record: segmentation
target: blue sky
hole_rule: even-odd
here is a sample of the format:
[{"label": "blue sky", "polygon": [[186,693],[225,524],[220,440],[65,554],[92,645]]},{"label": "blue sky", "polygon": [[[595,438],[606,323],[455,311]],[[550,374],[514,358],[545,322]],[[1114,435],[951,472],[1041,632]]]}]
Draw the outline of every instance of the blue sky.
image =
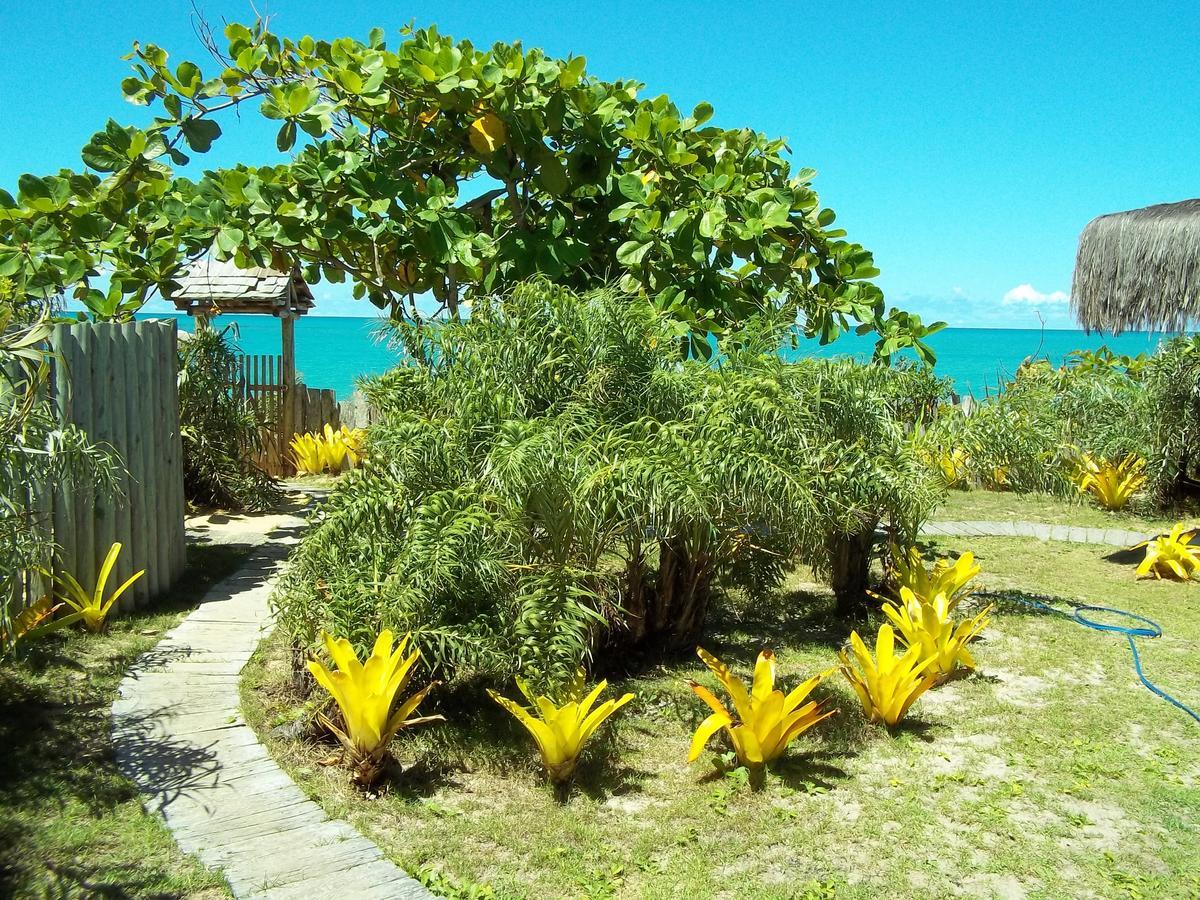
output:
[{"label": "blue sky", "polygon": [[[1067,305],[1076,239],[1085,222],[1100,213],[1200,195],[1200,6],[1193,2],[1128,3],[866,3],[833,5],[699,2],[513,3],[504,2],[346,3],[271,0],[275,29],[293,35],[364,37],[374,24],[394,33],[409,17],[479,44],[518,39],[558,55],[585,55],[591,71],[603,78],[631,77],[647,83],[647,95],[667,93],[686,109],[703,99],[715,104],[717,124],[753,128],[789,138],[796,164],[818,169],[817,189],[852,237],[874,251],[889,302],[959,325],[1034,327],[1072,327]],[[129,64],[119,59],[136,39],[158,43],[173,55],[203,63],[186,0],[129,0],[120,4],[14,0],[0,7],[0,105],[10,128],[0,147],[0,185],[12,188],[20,174],[80,166],[78,148],[110,117],[136,123],[147,113],[123,102],[118,85]],[[205,165],[276,160],[272,127],[249,118],[230,123]],[[318,286],[319,309],[327,314],[371,314],[337,286]],[[196,0],[210,22],[253,17],[246,0]]]}]

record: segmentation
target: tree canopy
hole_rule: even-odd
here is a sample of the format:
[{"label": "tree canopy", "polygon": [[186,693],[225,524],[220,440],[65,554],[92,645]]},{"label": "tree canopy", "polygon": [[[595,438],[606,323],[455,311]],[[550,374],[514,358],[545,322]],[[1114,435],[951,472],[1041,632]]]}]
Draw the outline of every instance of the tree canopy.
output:
[{"label": "tree canopy", "polygon": [[[828,341],[855,324],[880,333],[878,356],[911,346],[925,356],[920,319],[884,306],[871,254],[832,225],[835,217],[812,189],[813,169],[791,169],[786,142],[749,129],[715,127],[707,102],[685,114],[665,96],[640,99],[643,84],[602,80],[588,73],[584,58],[553,59],[540,50],[500,43],[485,51],[430,29],[403,29],[395,47],[375,28],[367,41],[280,37],[261,21],[226,26],[223,41],[203,29],[215,65],[169,61],[167,51],[153,44],[134,44],[133,73],[121,86],[130,102],[153,106],[156,116],[146,129],[111,122],[82,149],[84,171],[21,177],[15,195],[0,189],[0,274],[26,295],[72,294],[100,318],[128,315],[156,291],[168,295],[186,262],[208,251],[243,265],[301,265],[309,281],[352,281],[353,291],[399,318],[419,318],[415,297],[429,291],[452,316],[470,299],[539,274],[577,290],[611,284],[664,310],[695,351],[708,355],[707,334],[725,335],[764,315],[800,321],[807,334]],[[222,134],[222,116],[251,109],[279,123],[276,146],[291,157],[280,165],[238,165],[186,179],[173,168],[208,150]]]}]

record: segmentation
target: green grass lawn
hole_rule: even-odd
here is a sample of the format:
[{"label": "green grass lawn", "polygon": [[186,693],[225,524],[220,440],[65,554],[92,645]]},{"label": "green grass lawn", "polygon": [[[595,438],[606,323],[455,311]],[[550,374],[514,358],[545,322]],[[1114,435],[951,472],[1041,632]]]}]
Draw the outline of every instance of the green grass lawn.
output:
[{"label": "green grass lawn", "polygon": [[1170,515],[1155,513],[1147,514],[1135,504],[1121,512],[1109,512],[1082,498],[1074,502],[1043,494],[1020,494],[973,489],[968,491],[950,490],[945,504],[931,517],[936,520],[1023,521],[1052,524],[1070,524],[1084,527],[1117,528],[1152,531],[1167,530],[1178,521],[1200,521],[1200,511],[1182,507]]},{"label": "green grass lawn", "polygon": [[0,662],[0,836],[0,896],[39,898],[96,897],[217,898],[230,896],[223,879],[181,852],[161,820],[144,812],[136,787],[119,773],[113,760],[109,714],[120,680],[134,660],[160,640],[212,584],[233,572],[246,556],[244,551],[226,546],[189,547],[189,566],[169,604],[113,620],[106,634],[96,635],[73,631],[30,642],[13,658]]},{"label": "green grass lawn", "polygon": [[[247,714],[287,769],[334,816],[346,818],[379,843],[392,858],[451,896],[664,898],[927,897],[961,894],[982,897],[1198,897],[1200,887],[1200,726],[1138,685],[1124,640],[1006,602],[975,651],[979,672],[925,694],[907,725],[893,734],[865,723],[847,686],[838,676],[820,688],[841,712],[797,741],[756,794],[712,752],[690,767],[684,764],[691,732],[706,712],[684,682],[691,677],[716,686],[694,657],[614,680],[612,691],[633,690],[638,699],[613,720],[582,764],[572,796],[559,803],[541,778],[527,736],[476,688],[440,698],[449,721],[402,737],[395,750],[405,766],[370,796],[351,789],[342,770],[317,764],[329,746],[277,736],[274,727],[311,714],[286,686],[288,666],[282,639],[266,643],[242,682]],[[1015,590],[1120,606],[1159,620],[1167,635],[1142,646],[1145,668],[1163,687],[1200,706],[1200,585],[1134,581],[1132,566],[1105,561],[1105,548],[988,537],[932,544],[930,551],[976,551],[988,590]],[[829,597],[798,573],[779,595],[722,611],[703,643],[745,676],[762,646],[777,650],[783,687],[830,665],[848,630],[827,618]]]}]

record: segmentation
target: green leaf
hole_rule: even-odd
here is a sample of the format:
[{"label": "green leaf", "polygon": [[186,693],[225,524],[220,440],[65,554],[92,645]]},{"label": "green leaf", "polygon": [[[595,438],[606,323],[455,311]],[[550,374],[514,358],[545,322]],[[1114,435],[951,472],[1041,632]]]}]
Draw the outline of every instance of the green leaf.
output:
[{"label": "green leaf", "polygon": [[252,34],[249,28],[242,24],[234,22],[225,26],[224,33],[229,42],[242,41],[251,41]]},{"label": "green leaf", "polygon": [[50,198],[51,194],[49,185],[45,179],[27,173],[20,176],[18,180],[19,198],[22,202],[27,204],[33,201]]},{"label": "green leaf", "polygon": [[22,254],[17,250],[0,250],[0,277],[7,277],[15,274],[22,268]]},{"label": "green leaf", "polygon": [[287,152],[291,150],[295,143],[297,135],[297,127],[295,121],[286,121],[278,131],[276,139],[276,145],[278,150],[282,152]]},{"label": "green leaf", "polygon": [[702,237],[710,239],[718,235],[720,231],[721,225],[726,221],[726,214],[724,209],[715,207],[705,211],[701,218],[699,225],[699,232]]},{"label": "green leaf", "polygon": [[146,105],[147,101],[146,96],[146,91],[147,85],[142,79],[131,76],[122,80],[121,85],[122,93],[126,100],[137,105]]},{"label": "green leaf", "polygon": [[632,267],[640,263],[651,248],[653,244],[630,240],[624,243],[617,249],[616,258],[619,263],[628,267]]},{"label": "green leaf", "polygon": [[218,123],[211,119],[207,119],[191,117],[181,122],[181,130],[189,147],[196,152],[203,153],[209,150],[213,142],[221,133],[221,129]]},{"label": "green leaf", "polygon": [[183,61],[176,70],[176,78],[180,86],[180,93],[189,98],[194,96],[202,82],[201,70],[194,64],[188,61]]},{"label": "green leaf", "polygon": [[536,176],[538,183],[552,196],[561,196],[567,193],[569,186],[569,181],[565,166],[560,159],[552,155],[548,155],[542,159],[541,164]]},{"label": "green leaf", "polygon": [[237,228],[230,226],[224,226],[216,233],[214,243],[223,256],[230,256],[238,249],[245,239],[244,232]]},{"label": "green leaf", "polygon": [[559,85],[564,88],[574,87],[581,79],[586,68],[586,58],[581,56],[573,58],[566,63],[560,73],[558,80]]},{"label": "green leaf", "polygon": [[692,115],[698,125],[705,123],[712,117],[714,111],[712,105],[707,102],[700,102],[694,109]]},{"label": "green leaf", "polygon": [[636,173],[627,173],[618,179],[618,188],[621,194],[632,201],[645,202],[647,195],[646,187],[640,175]]}]

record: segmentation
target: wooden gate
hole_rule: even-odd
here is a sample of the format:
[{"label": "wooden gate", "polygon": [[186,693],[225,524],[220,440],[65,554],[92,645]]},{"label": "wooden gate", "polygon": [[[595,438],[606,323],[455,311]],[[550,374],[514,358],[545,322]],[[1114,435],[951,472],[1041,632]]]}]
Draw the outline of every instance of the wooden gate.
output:
[{"label": "wooden gate", "polygon": [[236,397],[249,403],[259,424],[260,447],[256,462],[266,471],[273,475],[282,475],[287,456],[287,443],[282,433],[284,429],[283,415],[285,391],[282,381],[282,357],[278,355],[256,354],[239,354],[235,358],[228,380]]},{"label": "wooden gate", "polygon": [[294,434],[308,431],[320,432],[327,423],[336,428],[340,425],[339,410],[334,391],[313,389],[301,384],[296,385],[294,391],[289,391],[283,383],[283,359],[281,355],[239,354],[229,375],[229,381],[236,396],[249,402],[260,424],[260,448],[256,462],[269,474],[279,477],[293,474],[290,443]]}]

